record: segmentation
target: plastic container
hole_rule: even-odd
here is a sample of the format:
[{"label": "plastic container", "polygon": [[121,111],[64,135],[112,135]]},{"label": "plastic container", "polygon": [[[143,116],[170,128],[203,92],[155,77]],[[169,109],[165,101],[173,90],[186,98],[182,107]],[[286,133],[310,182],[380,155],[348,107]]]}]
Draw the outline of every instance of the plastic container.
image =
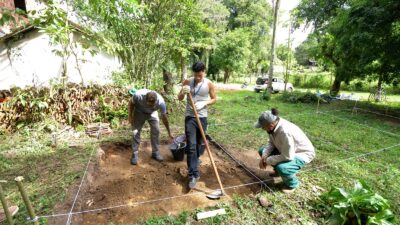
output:
[{"label": "plastic container", "polygon": [[178,161],[182,161],[184,160],[186,144],[186,138],[184,135],[180,135],[182,136],[179,136],[174,139],[174,143],[170,145],[170,149],[173,156],[174,160]]}]

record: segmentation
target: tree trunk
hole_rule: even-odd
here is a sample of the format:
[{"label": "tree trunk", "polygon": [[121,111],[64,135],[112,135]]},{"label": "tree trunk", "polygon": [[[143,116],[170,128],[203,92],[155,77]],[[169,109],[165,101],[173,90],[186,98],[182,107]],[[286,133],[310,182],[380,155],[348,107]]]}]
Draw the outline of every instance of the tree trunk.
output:
[{"label": "tree trunk", "polygon": [[330,94],[331,96],[335,96],[339,93],[341,84],[341,80],[339,80],[336,76],[335,79],[332,85],[330,90]]},{"label": "tree trunk", "polygon": [[211,74],[212,78],[216,83],[217,81],[217,75],[215,74]]},{"label": "tree trunk", "polygon": [[224,83],[225,85],[228,81],[230,74],[229,70],[225,70],[224,73]]},{"label": "tree trunk", "polygon": [[171,94],[172,92],[173,87],[172,80],[172,74],[164,69],[163,70],[163,77],[164,85],[163,87],[166,94]]},{"label": "tree trunk", "polygon": [[186,64],[184,56],[181,53],[180,57],[181,67],[181,82],[183,82],[187,77],[186,73],[187,74]]},{"label": "tree trunk", "polygon": [[288,46],[287,58],[286,69],[285,80],[284,91],[286,92],[288,80],[289,80],[289,73],[290,59],[291,61],[290,57],[291,53],[290,55],[290,50],[291,34],[291,21],[289,21],[289,27],[288,31],[289,29],[288,36],[288,41],[287,48]]},{"label": "tree trunk", "polygon": [[271,48],[271,57],[270,62],[269,75],[268,90],[271,91],[272,91],[272,81],[274,69],[273,67],[274,63],[275,53],[275,43],[276,31],[278,16],[278,12],[279,8],[280,0],[276,0],[274,10],[274,11],[273,30]]},{"label": "tree trunk", "polygon": [[208,71],[209,61],[209,50],[207,49],[205,49],[203,53],[203,60],[205,64],[206,68],[207,72]]},{"label": "tree trunk", "polygon": [[377,89],[376,93],[377,93],[375,97],[375,101],[379,102],[380,101],[382,100],[382,75],[379,75],[377,87]]}]

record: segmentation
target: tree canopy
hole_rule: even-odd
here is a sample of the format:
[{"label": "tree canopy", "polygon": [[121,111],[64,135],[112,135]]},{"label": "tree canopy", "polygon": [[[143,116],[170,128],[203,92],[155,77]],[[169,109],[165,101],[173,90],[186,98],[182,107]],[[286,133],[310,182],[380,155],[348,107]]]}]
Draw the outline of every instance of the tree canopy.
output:
[{"label": "tree canopy", "polygon": [[314,25],[315,33],[318,41],[320,54],[325,59],[329,61],[334,65],[335,77],[335,81],[331,89],[335,92],[339,91],[341,81],[348,82],[355,78],[364,78],[370,76],[379,77],[378,87],[383,82],[390,82],[400,74],[400,51],[398,51],[400,43],[399,27],[400,21],[400,2],[393,0],[372,1],[362,0],[337,0],[333,1],[321,0],[303,0],[294,12],[298,21]]}]

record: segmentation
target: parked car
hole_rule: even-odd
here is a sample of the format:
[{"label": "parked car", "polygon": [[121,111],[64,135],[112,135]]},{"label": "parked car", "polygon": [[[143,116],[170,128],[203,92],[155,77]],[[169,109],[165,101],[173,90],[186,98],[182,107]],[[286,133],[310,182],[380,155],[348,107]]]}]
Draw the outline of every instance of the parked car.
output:
[{"label": "parked car", "polygon": [[[260,77],[256,80],[256,84],[254,88],[254,91],[258,93],[258,92],[266,90],[268,86],[268,77]],[[285,83],[283,79],[281,78],[274,77],[272,80],[272,91],[276,93],[284,90],[285,86]],[[294,90],[294,88],[292,84],[288,82],[286,85],[286,90],[290,92]]]}]

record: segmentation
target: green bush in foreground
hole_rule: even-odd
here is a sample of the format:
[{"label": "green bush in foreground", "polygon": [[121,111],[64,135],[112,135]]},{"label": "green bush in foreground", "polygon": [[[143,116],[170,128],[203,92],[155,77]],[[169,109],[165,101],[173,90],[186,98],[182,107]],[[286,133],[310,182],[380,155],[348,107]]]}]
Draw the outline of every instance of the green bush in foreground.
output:
[{"label": "green bush in foreground", "polygon": [[362,181],[357,181],[353,190],[347,191],[342,188],[334,188],[329,192],[323,195],[322,198],[327,205],[330,213],[329,223],[333,225],[354,224],[362,225],[367,224],[383,224],[387,225],[394,224],[394,215],[390,208],[388,201],[378,194],[374,192]]}]

